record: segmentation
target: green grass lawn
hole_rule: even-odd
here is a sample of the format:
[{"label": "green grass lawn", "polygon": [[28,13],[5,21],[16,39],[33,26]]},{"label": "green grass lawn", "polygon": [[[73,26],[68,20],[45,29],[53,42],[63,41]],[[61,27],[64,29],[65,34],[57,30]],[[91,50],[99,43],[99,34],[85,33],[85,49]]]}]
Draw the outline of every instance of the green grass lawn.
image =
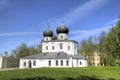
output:
[{"label": "green grass lawn", "polygon": [[[20,69],[16,70],[4,71],[0,71],[0,80],[83,80],[83,79],[86,80],[93,80],[92,78],[99,80],[101,79],[101,80],[105,79],[103,80],[120,80],[120,67],[86,67],[82,68],[45,68],[29,69]],[[46,79],[43,77],[45,77],[50,79]],[[85,77],[81,79],[81,76],[83,77]],[[41,79],[43,78],[45,79]],[[37,78],[38,77],[40,78]],[[87,79],[88,78],[90,79]]]}]

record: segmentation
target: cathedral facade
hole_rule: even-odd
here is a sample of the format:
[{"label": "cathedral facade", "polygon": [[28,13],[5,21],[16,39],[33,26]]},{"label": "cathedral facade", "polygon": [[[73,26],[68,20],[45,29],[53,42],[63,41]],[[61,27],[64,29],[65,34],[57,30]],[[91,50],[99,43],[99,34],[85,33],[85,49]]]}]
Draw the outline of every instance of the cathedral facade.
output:
[{"label": "cathedral facade", "polygon": [[48,28],[49,29],[47,29],[43,32],[42,49],[42,53],[37,54],[20,58],[20,62],[19,67],[22,68],[31,68],[48,67],[86,67],[87,65],[87,61],[85,57],[77,53],[78,42],[74,40],[69,40],[68,38],[69,30],[67,26],[65,26],[62,22],[62,24],[58,26],[56,30],[57,34],[57,35],[58,36],[54,35],[53,31]]}]

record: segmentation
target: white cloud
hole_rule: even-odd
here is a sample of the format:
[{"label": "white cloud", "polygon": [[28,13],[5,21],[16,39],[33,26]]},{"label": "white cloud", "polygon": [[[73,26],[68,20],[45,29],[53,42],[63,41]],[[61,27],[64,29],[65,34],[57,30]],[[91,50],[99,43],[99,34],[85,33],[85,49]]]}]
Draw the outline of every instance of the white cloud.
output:
[{"label": "white cloud", "polygon": [[41,43],[42,42],[40,42],[42,38],[39,38],[35,39],[27,43],[29,45],[27,46],[37,45]]},{"label": "white cloud", "polygon": [[[83,38],[83,37],[87,37],[93,35],[98,35],[100,33],[98,32],[104,31],[108,32],[112,27],[113,26],[115,26],[118,20],[118,18],[113,20],[112,20],[105,24],[104,27],[96,29],[90,30],[80,30],[72,31],[69,33],[75,36],[73,37],[72,35],[70,39],[78,39],[76,40]],[[78,36],[78,34],[79,34],[79,35]]]},{"label": "white cloud", "polygon": [[[71,31],[69,34],[74,36],[70,36],[70,39],[76,40],[80,40],[88,37],[88,36],[95,35],[104,30],[105,31],[109,31],[110,30],[112,26],[113,25],[114,26],[117,21],[115,22],[113,21],[117,20],[119,19],[115,19],[107,23],[111,23],[108,25],[109,26],[105,26],[101,28],[89,30],[81,30]],[[35,45],[39,44],[42,38],[36,38],[38,39],[34,39],[34,40],[29,42],[28,44],[29,46],[33,45],[37,44]],[[112,24],[111,26],[110,24],[111,24]]]},{"label": "white cloud", "polygon": [[97,29],[87,30],[81,30],[71,31],[70,34],[89,34],[91,32],[92,33],[99,32],[104,30],[108,30],[113,26],[110,25],[108,26]]},{"label": "white cloud", "polygon": [[12,36],[25,35],[38,35],[43,33],[37,32],[12,32],[10,33],[0,33],[1,38],[3,35],[4,37],[7,36]]},{"label": "white cloud", "polygon": [[[104,0],[90,0],[84,4],[79,6],[75,9],[60,17],[64,18],[65,23],[67,24],[71,24],[76,22],[77,21],[82,19],[94,11],[97,10],[102,7],[106,4],[106,1]],[[72,37],[72,39],[78,39],[82,37],[85,37],[92,34],[96,34],[94,33],[102,30],[108,30],[108,29],[112,27],[110,26],[106,26],[108,27],[104,27],[99,29],[89,30],[85,30],[81,31],[79,30],[75,31],[71,31],[70,35],[71,34],[83,34],[81,35],[80,35]],[[14,32],[12,33],[1,33],[0,36],[11,36],[26,35],[30,35],[34,34],[34,35],[38,34],[42,34],[38,32]],[[56,26],[60,21],[59,17],[54,18],[56,19],[49,20],[44,22],[38,25],[40,26],[40,25],[44,27],[49,23],[47,22],[51,22],[53,23],[52,27],[53,26],[57,27]],[[0,9],[4,4],[4,6],[8,5],[8,0],[0,0]],[[33,41],[28,44],[32,44],[37,42],[41,39],[37,39]],[[106,25],[108,25],[116,21],[117,20],[114,20],[110,22],[105,24]]]},{"label": "white cloud", "polygon": [[106,3],[106,1],[104,0],[91,0],[82,5],[78,6],[78,8],[77,8],[63,16],[63,17],[67,24],[71,24],[77,21],[78,20],[80,20],[88,15],[92,12],[99,9],[99,8],[103,7]]},{"label": "white cloud", "polygon": [[63,18],[65,22],[65,24],[70,25],[76,22],[77,21],[81,20],[88,15],[93,12],[100,9],[102,7],[107,3],[111,2],[110,1],[108,2],[105,0],[89,0],[88,2],[84,3],[84,4],[79,6],[71,11],[67,13],[62,15],[57,16],[56,15],[54,19],[48,20],[42,23],[40,23],[40,27],[41,26],[47,27],[45,25],[49,24],[47,23],[50,22],[50,25],[51,23],[54,28],[55,26],[54,30],[56,28],[59,23],[60,25],[60,20]]},{"label": "white cloud", "polygon": [[119,19],[120,18],[115,18],[117,19],[112,20],[109,22],[105,24],[105,26],[109,25],[113,25],[116,24]]}]

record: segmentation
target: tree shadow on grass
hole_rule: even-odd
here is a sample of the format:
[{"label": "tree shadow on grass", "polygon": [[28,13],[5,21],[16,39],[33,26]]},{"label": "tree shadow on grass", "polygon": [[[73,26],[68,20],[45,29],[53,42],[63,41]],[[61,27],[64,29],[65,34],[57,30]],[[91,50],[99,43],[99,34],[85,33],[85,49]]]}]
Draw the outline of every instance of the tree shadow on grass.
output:
[{"label": "tree shadow on grass", "polygon": [[94,76],[78,76],[80,77],[76,77],[75,80],[100,80],[98,77]]},{"label": "tree shadow on grass", "polygon": [[74,78],[68,77],[63,77],[58,79],[62,80],[76,80]]},{"label": "tree shadow on grass", "polygon": [[[75,78],[69,77],[65,77],[57,78],[60,80],[103,80],[105,79],[101,79],[95,76],[79,76]],[[28,78],[24,78],[18,79],[20,78],[12,79],[10,80],[57,80],[58,79],[48,77],[43,77],[45,76],[41,77],[34,77]],[[110,79],[106,79],[109,80],[116,80],[112,78],[108,78]]]},{"label": "tree shadow on grass", "polygon": [[67,77],[60,78],[60,80],[100,80],[100,79],[94,76],[80,76],[75,78]]},{"label": "tree shadow on grass", "polygon": [[116,79],[110,78],[107,80],[114,80]]},{"label": "tree shadow on grass", "polygon": [[17,79],[19,78],[15,79],[10,79],[13,80],[56,80],[54,78],[44,77],[30,77],[32,78],[27,78]]}]

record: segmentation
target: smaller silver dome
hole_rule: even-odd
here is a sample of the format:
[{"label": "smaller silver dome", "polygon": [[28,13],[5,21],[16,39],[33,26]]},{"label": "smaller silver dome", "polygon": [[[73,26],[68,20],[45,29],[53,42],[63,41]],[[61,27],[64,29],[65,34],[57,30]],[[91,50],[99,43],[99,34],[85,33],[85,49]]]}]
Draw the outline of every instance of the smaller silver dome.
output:
[{"label": "smaller silver dome", "polygon": [[53,37],[53,40],[56,40],[57,38],[57,36],[55,34]]},{"label": "smaller silver dome", "polygon": [[48,28],[49,29],[46,29],[43,33],[44,37],[47,36],[48,36],[52,37],[53,35],[53,31]]}]

